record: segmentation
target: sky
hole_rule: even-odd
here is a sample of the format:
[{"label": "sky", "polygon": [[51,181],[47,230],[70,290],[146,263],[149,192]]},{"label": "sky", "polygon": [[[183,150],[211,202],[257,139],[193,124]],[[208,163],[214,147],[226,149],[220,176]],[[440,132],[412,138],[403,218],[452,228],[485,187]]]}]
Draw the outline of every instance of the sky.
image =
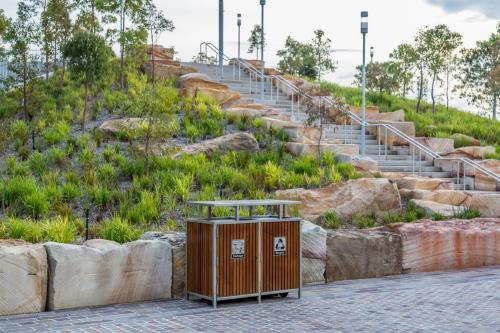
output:
[{"label": "sky", "polygon": [[[323,29],[332,40],[334,52],[333,57],[338,63],[338,68],[334,73],[327,75],[326,79],[345,85],[351,85],[356,65],[361,63],[361,53],[362,41],[360,31],[360,12],[365,10],[369,12],[369,32],[367,36],[367,48],[374,46],[374,61],[384,61],[389,59],[389,54],[399,43],[412,42],[417,31],[422,28],[439,24],[446,24],[453,30],[463,34],[464,47],[473,47],[478,40],[487,39],[500,19],[500,0],[321,0],[268,0],[265,9],[265,28],[267,43],[265,58],[268,65],[274,66],[277,62],[276,52],[283,47],[286,37],[290,35],[297,40],[305,42],[312,39],[314,29]],[[200,43],[206,41],[218,45],[218,0],[155,0],[158,7],[174,22],[176,29],[172,32],[162,34],[158,43],[168,46],[175,46],[177,57],[184,61],[189,61],[198,52]],[[246,52],[248,48],[246,41],[253,26],[260,23],[260,9],[259,0],[224,0],[224,17],[225,53],[230,57],[237,56],[237,34],[236,13],[242,13],[242,57],[252,58]],[[11,17],[15,14],[16,0],[0,0],[1,6]],[[455,106],[467,108],[467,103],[456,98],[452,102]]]}]

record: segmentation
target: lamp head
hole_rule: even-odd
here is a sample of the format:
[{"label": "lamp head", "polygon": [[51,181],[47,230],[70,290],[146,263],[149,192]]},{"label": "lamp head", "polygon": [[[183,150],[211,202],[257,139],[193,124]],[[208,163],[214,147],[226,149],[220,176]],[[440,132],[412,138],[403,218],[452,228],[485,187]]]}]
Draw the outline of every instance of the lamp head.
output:
[{"label": "lamp head", "polygon": [[368,12],[366,11],[362,11],[361,14],[361,33],[364,34],[368,33]]},{"label": "lamp head", "polygon": [[242,21],[241,17],[242,15],[238,13],[237,16],[237,25],[240,26],[241,26]]},{"label": "lamp head", "polygon": [[266,0],[260,0],[260,5],[262,6],[266,5]]}]

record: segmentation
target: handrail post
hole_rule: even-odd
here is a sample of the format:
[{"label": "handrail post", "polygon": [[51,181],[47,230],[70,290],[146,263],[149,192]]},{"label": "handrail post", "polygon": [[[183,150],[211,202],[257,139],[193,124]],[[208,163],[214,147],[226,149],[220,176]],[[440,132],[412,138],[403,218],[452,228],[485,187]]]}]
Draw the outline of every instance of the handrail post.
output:
[{"label": "handrail post", "polygon": [[411,147],[411,153],[412,157],[411,155],[412,161],[412,173],[414,176],[415,172],[415,148],[412,144],[410,147]]},{"label": "handrail post", "polygon": [[466,179],[466,165],[464,160],[463,165],[463,169],[464,173],[463,180],[463,189],[465,192],[466,188],[466,183],[465,185]]},{"label": "handrail post", "polygon": [[377,126],[377,135],[378,149],[378,153],[379,157],[381,155],[381,151],[380,136],[380,126]]},{"label": "handrail post", "polygon": [[457,160],[457,185],[460,186],[460,160]]},{"label": "handrail post", "polygon": [[386,126],[384,126],[385,130],[385,136],[384,140],[385,142],[384,146],[386,159],[387,159],[387,152],[388,136],[388,130]]},{"label": "handrail post", "polygon": [[419,149],[419,174],[421,177],[422,169],[422,150]]}]

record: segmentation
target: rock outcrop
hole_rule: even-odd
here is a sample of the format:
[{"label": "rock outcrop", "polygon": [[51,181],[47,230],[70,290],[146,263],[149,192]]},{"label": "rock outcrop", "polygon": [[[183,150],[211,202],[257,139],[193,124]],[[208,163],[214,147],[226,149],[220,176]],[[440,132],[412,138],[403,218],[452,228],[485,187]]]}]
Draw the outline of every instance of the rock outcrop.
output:
[{"label": "rock outcrop", "polygon": [[441,155],[444,157],[461,157],[473,159],[485,159],[489,155],[495,154],[495,148],[491,146],[471,146],[459,148],[447,153]]},{"label": "rock outcrop", "polygon": [[167,298],[171,298],[172,262],[171,246],[167,242],[149,241],[137,241],[120,245],[112,241],[100,240],[86,241],[83,246],[54,243],[50,242],[45,244],[49,266],[49,276],[47,306],[48,310],[53,310],[87,306],[96,306],[119,303],[124,303]]},{"label": "rock outcrop", "polygon": [[211,97],[220,104],[223,105],[240,99],[240,93],[238,92],[229,90],[228,86],[223,84],[211,81],[209,77],[203,74],[197,73],[192,73],[180,76],[177,81],[183,95],[192,97],[198,94],[203,94]]},{"label": "rock outcrop", "polygon": [[98,131],[105,135],[114,136],[118,135],[122,131],[130,132],[139,129],[142,125],[146,125],[146,120],[142,118],[119,118],[117,119],[110,119],[106,120],[98,127]]},{"label": "rock outcrop", "polygon": [[[331,152],[336,154],[359,155],[359,146],[356,144],[325,143],[321,143],[319,149],[321,153],[327,152]],[[317,156],[318,154],[318,147],[317,143],[287,142],[285,146],[290,153],[295,156],[300,156],[304,155]],[[324,140],[321,142],[329,142]]]},{"label": "rock outcrop", "polygon": [[172,156],[175,158],[185,155],[194,155],[200,153],[204,153],[210,156],[215,153],[223,153],[233,151],[245,151],[251,153],[255,153],[259,152],[259,146],[257,141],[252,134],[243,132],[225,135],[214,139],[202,141],[202,142],[182,147],[180,151]]},{"label": "rock outcrop", "polygon": [[365,173],[369,173],[378,171],[378,162],[368,157],[363,157],[344,154],[335,154],[335,162],[346,162],[352,164],[357,170]]},{"label": "rock outcrop", "polygon": [[[172,63],[166,64],[161,62],[161,60],[157,62],[155,59],[155,77],[158,79],[176,79],[184,75],[192,73],[196,73],[198,71],[195,67],[183,66],[179,64]],[[152,62],[148,62],[143,64],[142,69],[145,74],[152,77],[153,73],[153,69]]]},{"label": "rock outcrop", "polygon": [[141,240],[153,240],[167,242],[170,244],[172,252],[172,297],[177,298],[181,298],[185,295],[186,287],[185,283],[186,279],[187,260],[186,253],[186,233],[182,232],[170,232],[166,233],[152,232],[148,232],[141,236]]},{"label": "rock outcrop", "polygon": [[396,185],[386,179],[380,178],[363,178],[337,184],[333,184],[319,189],[296,189],[277,191],[275,196],[279,199],[288,199],[301,201],[298,211],[300,217],[304,219],[313,221],[330,211],[335,211],[340,218],[352,218],[355,214],[367,215],[373,212],[377,213],[400,212],[401,208],[401,199],[398,191]]},{"label": "rock outcrop", "polygon": [[16,314],[40,312],[45,310],[46,303],[47,283],[47,258],[44,246],[40,244],[31,244],[20,241],[4,240],[0,240],[0,315],[11,315]]},{"label": "rock outcrop", "polygon": [[302,265],[302,279],[303,283],[314,283],[325,282],[326,256],[326,244],[327,232],[319,226],[307,221],[302,221]]},{"label": "rock outcrop", "polygon": [[[385,140],[386,134],[385,129],[381,127],[377,131],[377,127],[368,127],[367,130],[372,135],[378,135],[380,142],[384,144],[386,141],[389,146],[398,145],[406,145],[409,143],[397,135],[388,130],[387,135],[387,141]],[[394,127],[398,130],[411,137],[415,137],[415,126],[413,122],[396,122],[378,121],[378,123],[384,124],[388,124]]]},{"label": "rock outcrop", "polygon": [[425,200],[411,199],[409,202],[410,204],[420,208],[424,209],[429,216],[433,216],[437,214],[447,217],[452,217],[465,211],[465,207],[463,206],[454,205]]},{"label": "rock outcrop", "polygon": [[454,142],[461,143],[467,143],[468,146],[480,146],[480,141],[474,138],[475,137],[468,136],[464,134],[458,133],[454,133],[454,134],[450,136],[450,139],[454,140]]},{"label": "rock outcrop", "polygon": [[449,153],[450,152],[454,150],[454,143],[453,139],[442,138],[426,137],[416,137],[415,140],[428,147],[435,152],[439,154]]},{"label": "rock outcrop", "polygon": [[404,189],[409,190],[415,190],[419,189],[426,190],[454,190],[454,184],[452,180],[448,179],[429,178],[416,176],[408,176],[396,180],[397,185],[400,190]]},{"label": "rock outcrop", "polygon": [[402,247],[401,236],[389,232],[377,231],[356,231],[343,230],[339,231],[329,231],[327,239],[327,251],[326,282],[354,279],[359,279],[401,274],[402,266]]},{"label": "rock outcrop", "polygon": [[403,247],[403,269],[406,273],[437,271],[496,265],[500,265],[500,218],[478,218],[471,220],[457,220],[439,221],[423,220],[413,223],[387,225],[384,229],[401,235]]}]

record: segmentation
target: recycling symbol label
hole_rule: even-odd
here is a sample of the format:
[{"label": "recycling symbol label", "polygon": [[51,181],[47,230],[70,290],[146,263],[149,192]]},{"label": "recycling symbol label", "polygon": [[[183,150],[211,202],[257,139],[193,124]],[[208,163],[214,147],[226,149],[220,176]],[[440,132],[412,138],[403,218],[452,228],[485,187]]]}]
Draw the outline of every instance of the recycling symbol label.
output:
[{"label": "recycling symbol label", "polygon": [[274,237],[274,255],[277,256],[282,256],[286,255],[286,237]]},{"label": "recycling symbol label", "polygon": [[233,239],[231,245],[231,258],[234,259],[240,259],[244,258],[245,250],[245,243],[244,239]]}]

